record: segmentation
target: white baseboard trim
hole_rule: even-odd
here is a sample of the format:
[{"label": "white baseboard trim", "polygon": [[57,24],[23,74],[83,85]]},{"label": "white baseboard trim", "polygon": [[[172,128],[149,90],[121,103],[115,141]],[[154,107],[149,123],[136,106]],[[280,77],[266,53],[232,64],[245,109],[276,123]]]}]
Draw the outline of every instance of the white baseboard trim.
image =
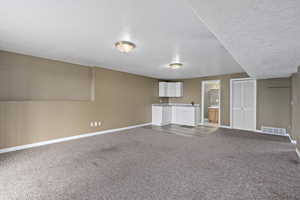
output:
[{"label": "white baseboard trim", "polygon": [[292,139],[292,138],[289,133],[288,136],[289,138],[291,143],[293,144],[297,144],[297,141]]},{"label": "white baseboard trim", "polygon": [[[239,129],[235,129],[237,130],[251,131],[263,134],[270,135],[277,135],[275,134],[271,134],[263,132],[263,131],[258,129],[254,130],[249,130]],[[292,139],[289,134],[285,134],[287,135],[279,135],[282,136],[288,136],[291,142],[291,143],[296,144],[297,144],[297,141],[293,140]],[[235,128],[233,128],[230,126],[221,125],[218,127],[222,128],[233,129]]]},{"label": "white baseboard trim", "polygon": [[219,125],[220,128],[223,128],[232,129],[231,126]]},{"label": "white baseboard trim", "polygon": [[219,124],[215,126],[207,124],[201,122],[196,125],[197,126],[209,126],[213,127],[226,128],[230,128],[232,127],[220,125]]},{"label": "white baseboard trim", "polygon": [[278,136],[289,137],[289,136],[288,132],[286,135],[278,135],[264,132],[261,130],[257,129],[255,130],[249,130],[247,131],[252,131],[266,135]]},{"label": "white baseboard trim", "polygon": [[144,123],[146,124],[142,124],[131,126],[121,128],[111,129],[90,133],[73,136],[56,139],[46,141],[35,143],[18,146],[1,149],[0,150],[0,154],[14,151],[32,148],[46,145],[51,144],[63,142],[88,137],[104,134],[121,131],[136,128],[151,125],[151,123]]},{"label": "white baseboard trim", "polygon": [[296,148],[296,152],[300,160],[300,150],[299,152],[298,148]]}]

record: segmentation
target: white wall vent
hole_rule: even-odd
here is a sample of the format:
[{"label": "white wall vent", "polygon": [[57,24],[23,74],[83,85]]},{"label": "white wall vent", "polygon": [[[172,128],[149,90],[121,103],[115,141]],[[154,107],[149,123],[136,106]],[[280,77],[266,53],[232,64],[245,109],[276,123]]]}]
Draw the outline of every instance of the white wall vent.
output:
[{"label": "white wall vent", "polygon": [[275,135],[286,136],[288,135],[286,129],[284,128],[280,128],[270,127],[262,126],[261,130],[262,130],[263,133]]}]

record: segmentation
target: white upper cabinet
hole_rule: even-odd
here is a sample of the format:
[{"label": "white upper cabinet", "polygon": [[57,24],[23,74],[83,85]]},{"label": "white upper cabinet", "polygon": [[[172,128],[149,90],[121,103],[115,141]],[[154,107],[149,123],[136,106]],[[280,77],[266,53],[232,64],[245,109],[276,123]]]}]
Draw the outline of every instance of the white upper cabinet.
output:
[{"label": "white upper cabinet", "polygon": [[176,87],[175,92],[175,97],[182,97],[183,95],[183,83],[181,82],[176,82],[175,85],[175,89]]},{"label": "white upper cabinet", "polygon": [[167,82],[159,82],[159,97],[167,97],[167,88],[168,90],[167,86],[168,88]]},{"label": "white upper cabinet", "polygon": [[168,83],[168,87],[167,94],[168,97],[175,97],[176,95],[176,87],[175,83],[171,82],[172,83]]},{"label": "white upper cabinet", "polygon": [[182,82],[159,82],[159,96],[162,97],[182,97],[183,95],[183,86]]}]

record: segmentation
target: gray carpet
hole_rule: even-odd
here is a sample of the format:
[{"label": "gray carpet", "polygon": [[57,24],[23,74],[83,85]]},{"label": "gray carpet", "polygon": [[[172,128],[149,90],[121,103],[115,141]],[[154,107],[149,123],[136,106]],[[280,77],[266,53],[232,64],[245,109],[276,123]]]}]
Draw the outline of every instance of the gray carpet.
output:
[{"label": "gray carpet", "polygon": [[[185,130],[181,127],[179,135],[169,127],[167,132],[153,127],[146,127],[115,133],[108,134],[20,151],[0,155],[0,200],[144,200],[221,200],[252,199],[293,200],[300,199],[300,164],[295,152],[295,146],[289,143],[286,138],[256,134],[249,132],[214,128],[212,132],[207,128],[198,128],[189,133],[190,127]],[[188,133],[189,137],[183,137],[184,130]]]}]

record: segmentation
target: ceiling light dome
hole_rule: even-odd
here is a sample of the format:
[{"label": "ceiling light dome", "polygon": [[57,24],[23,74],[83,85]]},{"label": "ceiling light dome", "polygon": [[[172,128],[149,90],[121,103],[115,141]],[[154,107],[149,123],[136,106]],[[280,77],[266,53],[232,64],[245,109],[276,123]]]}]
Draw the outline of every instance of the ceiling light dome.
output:
[{"label": "ceiling light dome", "polygon": [[169,68],[174,69],[178,69],[182,67],[184,65],[181,63],[171,63],[170,65],[169,63]]},{"label": "ceiling light dome", "polygon": [[133,50],[136,46],[134,43],[127,41],[118,41],[115,45],[118,49],[120,52],[124,53],[128,53]]}]

